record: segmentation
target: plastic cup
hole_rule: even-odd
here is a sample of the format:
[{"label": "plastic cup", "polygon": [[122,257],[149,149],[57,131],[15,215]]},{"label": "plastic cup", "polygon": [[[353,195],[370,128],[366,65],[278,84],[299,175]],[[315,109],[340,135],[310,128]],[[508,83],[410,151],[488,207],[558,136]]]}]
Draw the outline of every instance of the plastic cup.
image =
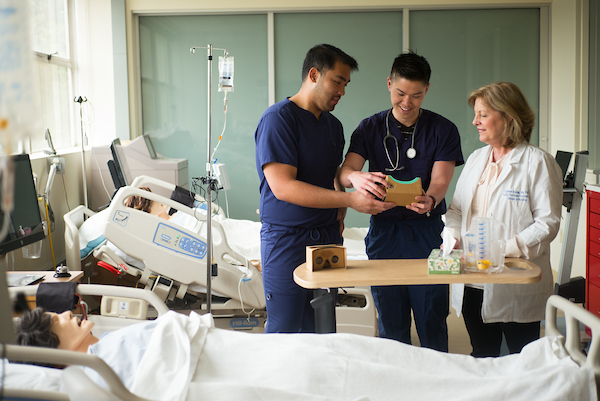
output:
[{"label": "plastic cup", "polygon": [[23,257],[27,259],[37,259],[41,257],[42,244],[41,240],[31,244],[23,247],[22,250]]}]

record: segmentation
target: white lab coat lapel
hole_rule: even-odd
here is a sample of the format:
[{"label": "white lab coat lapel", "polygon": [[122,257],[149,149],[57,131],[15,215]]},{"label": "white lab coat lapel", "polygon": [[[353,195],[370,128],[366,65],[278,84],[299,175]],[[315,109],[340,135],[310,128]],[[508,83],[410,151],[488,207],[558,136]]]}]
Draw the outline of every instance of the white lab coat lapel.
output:
[{"label": "white lab coat lapel", "polygon": [[[506,211],[500,204],[502,201],[502,195],[495,192],[500,191],[504,191],[506,188],[505,183],[509,175],[514,178],[516,176],[510,174],[517,164],[521,163],[524,156],[524,153],[527,148],[527,142],[522,142],[513,148],[507,156],[508,160],[502,169],[500,174],[497,179],[490,197],[491,202],[488,206],[488,217],[492,217],[500,221],[506,221],[503,216]],[[509,216],[511,222],[510,227],[506,227],[507,231],[511,231],[511,227],[517,226],[516,222],[521,216],[513,214]],[[519,174],[517,179],[529,179],[528,174]],[[493,215],[490,215],[490,211],[493,211]]]}]

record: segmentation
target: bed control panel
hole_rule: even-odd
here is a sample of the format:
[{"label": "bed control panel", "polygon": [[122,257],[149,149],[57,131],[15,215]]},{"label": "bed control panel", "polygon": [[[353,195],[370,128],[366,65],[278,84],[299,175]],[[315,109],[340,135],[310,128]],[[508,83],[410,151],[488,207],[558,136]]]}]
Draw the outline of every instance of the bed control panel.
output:
[{"label": "bed control panel", "polygon": [[163,223],[159,223],[154,236],[153,242],[158,245],[179,253],[182,253],[195,258],[202,259],[205,257],[207,249],[207,244],[199,239],[191,236],[173,227]]}]

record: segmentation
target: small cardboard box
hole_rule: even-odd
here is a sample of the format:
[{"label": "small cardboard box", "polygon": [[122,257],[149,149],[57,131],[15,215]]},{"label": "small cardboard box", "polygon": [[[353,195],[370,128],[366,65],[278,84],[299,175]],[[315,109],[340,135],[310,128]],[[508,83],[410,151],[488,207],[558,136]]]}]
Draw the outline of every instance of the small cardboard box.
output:
[{"label": "small cardboard box", "polygon": [[387,194],[384,201],[395,203],[398,206],[406,206],[416,202],[415,197],[423,194],[422,190],[421,179],[418,177],[410,181],[399,181],[388,175],[385,180],[392,186],[387,189]]},{"label": "small cardboard box", "polygon": [[338,245],[318,245],[314,246],[306,246],[306,267],[311,271],[320,270],[327,267],[334,268],[346,268],[346,260],[347,250],[344,246]]},{"label": "small cardboard box", "polygon": [[448,257],[442,257],[442,249],[433,249],[430,254],[427,261],[428,269],[429,274],[461,274],[461,261],[463,250],[461,249],[453,249]]}]

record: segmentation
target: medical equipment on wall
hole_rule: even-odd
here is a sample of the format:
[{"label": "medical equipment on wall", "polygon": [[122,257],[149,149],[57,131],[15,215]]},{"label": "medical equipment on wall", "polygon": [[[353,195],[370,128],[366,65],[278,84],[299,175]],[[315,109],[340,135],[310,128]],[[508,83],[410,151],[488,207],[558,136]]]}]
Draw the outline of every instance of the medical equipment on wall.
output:
[{"label": "medical equipment on wall", "polygon": [[[386,168],[386,171],[398,171],[404,169],[404,166],[399,166],[400,151],[399,148],[398,140],[395,136],[391,135],[389,125],[389,118],[391,113],[393,109],[391,109],[387,112],[386,119],[386,134],[383,140],[383,144],[387,158],[392,168]],[[419,114],[415,123],[413,131],[411,135],[411,146],[407,149],[406,154],[407,159],[413,159],[417,156],[417,152],[414,146],[414,139],[416,135],[418,122],[419,118],[421,114],[421,110],[419,110]],[[396,159],[394,164],[392,161],[389,151],[388,145],[387,143],[389,139],[393,140],[396,151]]]},{"label": "medical equipment on wall", "polygon": [[[207,188],[207,194],[206,198],[207,204],[207,211],[212,211],[212,191],[217,189],[217,181],[214,177],[212,166],[213,162],[212,155],[212,135],[211,131],[212,107],[212,70],[213,50],[218,50],[224,52],[222,77],[223,77],[223,89],[226,95],[228,91],[233,90],[233,58],[229,59],[228,53],[226,49],[214,48],[210,43],[205,47],[200,47],[194,46],[189,49],[193,56],[198,48],[207,50],[207,144],[207,162],[206,167],[207,173],[206,177],[202,177],[203,182]],[[211,313],[212,301],[211,282],[213,277],[217,275],[217,265],[213,263],[212,238],[212,218],[211,213],[207,213],[206,225],[207,229],[207,243],[206,271],[207,277],[206,281],[207,295],[207,312]]]}]

